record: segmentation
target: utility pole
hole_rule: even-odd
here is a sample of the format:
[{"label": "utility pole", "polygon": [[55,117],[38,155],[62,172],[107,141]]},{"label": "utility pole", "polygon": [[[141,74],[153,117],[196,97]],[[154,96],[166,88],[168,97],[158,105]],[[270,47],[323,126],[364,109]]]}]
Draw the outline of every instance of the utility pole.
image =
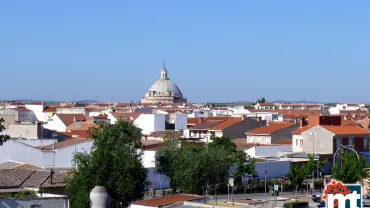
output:
[{"label": "utility pole", "polygon": [[318,135],[318,133],[314,132],[310,132],[309,135],[312,135],[312,148],[313,154],[312,152],[313,158],[313,162],[312,177],[312,193],[314,189],[314,180],[315,164],[315,160],[314,147],[314,143],[315,135]]},{"label": "utility pole", "polygon": [[268,172],[267,170],[264,171],[265,177],[265,207],[267,208],[267,179],[266,181],[267,177],[266,176]]}]

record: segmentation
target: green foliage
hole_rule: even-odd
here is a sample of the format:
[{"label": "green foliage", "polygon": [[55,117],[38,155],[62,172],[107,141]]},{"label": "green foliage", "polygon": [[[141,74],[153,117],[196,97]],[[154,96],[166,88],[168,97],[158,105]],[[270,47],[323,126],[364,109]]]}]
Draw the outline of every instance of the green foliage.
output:
[{"label": "green foliage", "polygon": [[309,203],[308,202],[298,201],[294,201],[290,202],[284,203],[283,207],[286,208],[295,208],[301,207],[305,208],[303,207],[308,207]]},{"label": "green foliage", "polygon": [[156,155],[156,171],[167,176],[171,179],[171,186],[182,192],[197,194],[202,194],[205,189],[217,193],[220,188],[226,186],[229,177],[231,166],[235,169],[233,175],[237,180],[234,181],[237,183],[241,183],[241,175],[247,173],[254,173],[254,163],[246,164],[246,154],[242,151],[236,150],[236,146],[226,137],[214,138],[212,142],[205,147],[196,144],[172,139],[166,140],[163,146]]},{"label": "green foliage", "polygon": [[147,171],[142,165],[140,155],[136,150],[141,147],[141,143],[139,139],[141,136],[141,130],[129,123],[124,121],[119,121],[114,125],[100,124],[99,128],[94,128],[90,130],[93,140],[92,153],[77,153],[74,158],[74,161],[77,165],[77,170],[73,171],[68,190],[70,197],[71,206],[78,208],[90,208],[89,194],[92,189],[97,185],[105,186],[111,194],[112,202],[112,208],[116,208],[127,207],[131,202],[142,198],[148,184],[146,180],[147,178]]},{"label": "green foliage", "polygon": [[0,194],[1,197],[12,198],[36,198],[37,196],[36,197],[36,192],[30,190],[26,190],[26,191],[19,192],[15,192],[1,193]]},{"label": "green foliage", "polygon": [[351,183],[362,182],[362,180],[369,177],[369,174],[367,170],[366,161],[363,157],[357,157],[356,153],[355,153],[351,151],[344,151],[341,155],[341,164],[335,164],[331,178],[340,181],[344,183]]},{"label": "green foliage", "polygon": [[[0,146],[8,140],[11,138],[7,135],[0,135]],[[2,118],[0,118],[0,131],[1,133],[4,129],[5,131],[5,127],[1,124],[6,121]]]},{"label": "green foliage", "polygon": [[257,103],[266,103],[267,102],[265,98],[263,96],[262,98],[257,100]]},{"label": "green foliage", "polygon": [[292,164],[290,168],[290,172],[287,175],[289,179],[291,184],[296,187],[300,186],[302,183],[310,174],[312,172],[314,159],[310,155],[309,160],[307,163],[298,165],[294,165]]}]

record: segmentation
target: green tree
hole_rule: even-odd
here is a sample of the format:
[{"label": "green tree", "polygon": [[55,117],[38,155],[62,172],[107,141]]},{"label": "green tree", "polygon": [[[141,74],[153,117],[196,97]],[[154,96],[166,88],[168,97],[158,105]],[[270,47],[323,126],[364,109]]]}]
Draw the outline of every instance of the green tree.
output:
[{"label": "green tree", "polygon": [[101,124],[98,128],[90,129],[93,140],[93,145],[91,153],[77,153],[73,159],[78,168],[72,172],[72,177],[69,182],[69,186],[68,190],[72,207],[81,208],[90,208],[89,195],[90,191],[97,185],[105,186],[111,194],[113,208],[128,207],[130,202],[135,200],[142,199],[147,186],[147,171],[143,166],[140,158],[141,154],[137,150],[141,147],[141,143],[139,139],[141,136],[141,130],[129,123],[124,121],[119,121],[114,125]]},{"label": "green tree", "polygon": [[236,146],[231,140],[226,137],[216,137],[211,140],[213,141],[208,144],[208,148],[212,148],[216,149],[221,148],[225,149],[231,153],[235,153],[236,151]]},{"label": "green tree", "polygon": [[235,171],[234,169],[233,174],[234,182],[235,186],[241,186],[244,184],[243,183],[242,179],[243,175],[248,174],[254,175],[256,174],[255,167],[255,161],[256,160],[252,159],[249,161],[247,161],[247,155],[244,151],[240,150],[237,150],[235,153]]},{"label": "green tree", "polygon": [[[10,139],[11,138],[7,135],[0,135],[0,146],[4,144],[4,143]],[[0,118],[0,131],[1,133],[4,129],[5,131],[5,127],[1,124],[5,122],[3,118]]]},{"label": "green tree", "polygon": [[344,183],[351,183],[362,182],[362,180],[369,177],[369,172],[367,171],[366,160],[362,157],[358,157],[357,154],[351,151],[343,151],[340,156],[341,158],[340,164],[335,164],[333,170],[331,177],[332,178],[336,180],[340,181]]},{"label": "green tree", "polygon": [[206,188],[206,190],[212,190],[218,193],[218,188],[226,185],[229,177],[230,177],[230,170],[235,166],[233,175],[241,181],[241,175],[249,172],[253,174],[254,168],[254,163],[246,163],[246,154],[242,151],[237,151],[235,145],[226,137],[221,138],[214,138],[213,142],[209,143],[206,147],[187,142],[180,142],[172,139],[166,140],[165,144],[161,147],[156,155],[156,172],[167,175],[171,180],[171,186],[182,192],[196,194],[202,194]]},{"label": "green tree", "polygon": [[291,164],[290,171],[287,175],[291,183],[295,188],[296,192],[296,196],[297,194],[298,188],[308,176],[312,173],[314,162],[314,158],[311,156],[309,156],[309,160],[307,163],[295,165]]}]

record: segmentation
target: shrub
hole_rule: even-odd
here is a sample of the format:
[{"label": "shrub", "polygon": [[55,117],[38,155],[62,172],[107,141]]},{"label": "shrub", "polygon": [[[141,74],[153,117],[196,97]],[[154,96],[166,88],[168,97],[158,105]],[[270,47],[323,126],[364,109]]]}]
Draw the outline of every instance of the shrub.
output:
[{"label": "shrub", "polygon": [[286,208],[303,208],[308,207],[309,202],[308,204],[308,202],[298,201],[291,201],[293,202],[284,203],[283,207]]}]

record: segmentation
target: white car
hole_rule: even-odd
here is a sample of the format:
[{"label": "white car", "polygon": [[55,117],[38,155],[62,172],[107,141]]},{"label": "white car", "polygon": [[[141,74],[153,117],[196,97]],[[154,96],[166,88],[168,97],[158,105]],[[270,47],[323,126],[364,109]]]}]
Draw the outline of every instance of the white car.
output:
[{"label": "white car", "polygon": [[370,206],[370,196],[363,196],[362,202],[362,206],[365,207],[366,207]]}]

